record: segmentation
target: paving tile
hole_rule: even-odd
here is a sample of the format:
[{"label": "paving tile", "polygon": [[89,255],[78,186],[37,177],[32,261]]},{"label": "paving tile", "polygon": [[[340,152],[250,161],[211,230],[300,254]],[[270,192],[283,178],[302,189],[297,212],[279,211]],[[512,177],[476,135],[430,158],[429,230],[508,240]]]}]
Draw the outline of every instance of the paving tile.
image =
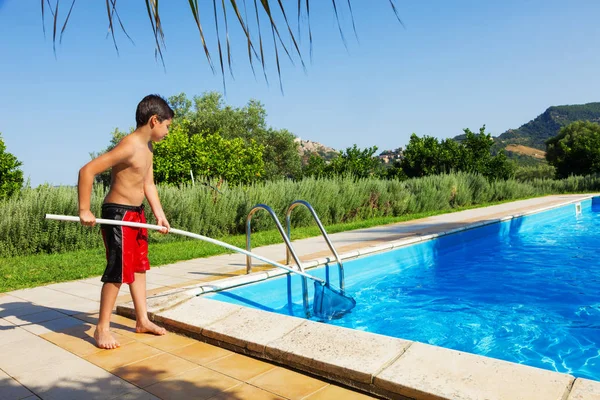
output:
[{"label": "paving tile", "polygon": [[[84,325],[89,327],[89,333],[84,331],[83,336],[75,336],[68,333],[60,332],[52,332],[41,335],[41,337],[74,354],[80,357],[84,357],[103,350],[96,346],[96,343],[93,334],[95,327]],[[113,335],[118,342],[123,346],[134,341],[133,339],[117,334],[113,332]],[[75,333],[81,335],[81,332],[78,331]]]},{"label": "paving tile", "polygon": [[277,367],[247,382],[253,385],[286,398],[293,399],[301,399],[325,387],[329,384],[320,380],[283,368]]},{"label": "paving tile", "polygon": [[42,287],[31,288],[27,289],[23,289],[10,292],[11,296],[21,299],[21,301],[25,300],[34,303],[42,305],[46,305],[45,303],[62,299],[70,299],[74,303],[78,299],[77,297],[62,293],[58,293],[55,291],[42,286]]},{"label": "paving tile", "polygon": [[149,393],[142,389],[137,389],[124,395],[115,398],[114,400],[161,400],[161,399]]},{"label": "paving tile", "polygon": [[197,368],[198,365],[168,353],[163,353],[128,365],[114,369],[112,373],[138,386],[143,388],[168,378],[185,372]]},{"label": "paving tile", "polygon": [[[96,325],[91,324],[82,320],[72,317],[79,322],[79,324],[72,326],[59,329],[54,333],[58,333],[70,336],[84,338],[89,337],[93,337],[93,335]],[[41,336],[45,336],[45,334]]]},{"label": "paving tile", "polygon": [[[111,317],[111,326],[110,324],[111,331],[120,335],[136,339],[141,335],[135,332],[135,326],[136,324],[134,320],[120,316],[120,315],[113,314]],[[98,314],[83,313],[74,315],[74,317],[81,320],[91,324],[96,325],[98,321]]]},{"label": "paving tile", "polygon": [[[68,297],[56,299],[49,301],[43,303],[43,305],[54,309],[63,313],[67,315],[72,315],[97,311],[99,310],[99,302],[90,300],[75,296],[68,296]],[[52,291],[55,293],[62,294],[56,291]]]},{"label": "paving tile", "polygon": [[415,397],[461,399],[467,400],[487,398],[492,394],[496,400],[565,399],[574,380],[572,376],[555,372],[445,348],[414,342],[402,356],[376,376],[374,380],[375,386],[406,397]]},{"label": "paving tile", "polygon": [[600,382],[581,378],[577,378],[571,390],[568,400],[600,400]]},{"label": "paving tile", "polygon": [[282,315],[244,307],[239,311],[224,318],[208,326],[202,331],[202,335],[221,341],[233,344],[237,346],[244,347],[257,352],[263,352],[266,344],[270,343],[284,336],[305,322],[305,320],[300,318],[293,318]]},{"label": "paving tile", "polygon": [[86,356],[85,359],[96,365],[109,371],[111,371],[119,367],[142,360],[149,357],[162,353],[161,351],[157,349],[139,342],[131,342],[133,343],[128,343],[116,349],[105,350]]},{"label": "paving tile", "polygon": [[173,309],[167,310],[156,315],[155,318],[160,321],[165,320],[170,321],[173,325],[187,327],[187,328],[194,327],[198,330],[224,318],[236,312],[242,308],[241,306],[204,298],[194,297]]},{"label": "paving tile", "polygon": [[196,342],[196,343],[171,351],[171,353],[194,363],[201,365],[205,365],[213,361],[230,355],[235,353],[228,350],[202,342]]},{"label": "paving tile", "polygon": [[44,311],[49,311],[49,309],[45,307],[27,302],[17,302],[15,303],[10,303],[0,304],[0,317],[4,318],[12,316],[15,317],[26,316],[26,315],[38,313]]},{"label": "paving tile", "polygon": [[20,340],[0,346],[0,368],[8,374],[15,377],[21,372],[30,371],[35,371],[43,368],[48,365],[56,364],[68,360],[73,359],[75,356],[51,343],[34,335],[32,335],[19,329],[21,331]]},{"label": "paving tile", "polygon": [[66,282],[48,285],[44,287],[60,292],[98,302],[100,301],[100,297],[101,291],[98,286],[79,281],[73,281],[71,282]]},{"label": "paving tile", "polygon": [[114,398],[136,390],[135,386],[110,373],[79,358],[71,355],[72,359],[54,364],[48,364],[42,369],[35,371],[26,371],[14,377],[44,399],[61,400],[78,400],[83,399],[102,400]]},{"label": "paving tile", "polygon": [[25,387],[9,376],[0,369],[0,400],[14,400],[23,399],[29,397],[34,394]]},{"label": "paving tile", "polygon": [[22,328],[36,335],[40,335],[52,332],[60,331],[69,328],[74,328],[82,325],[83,321],[71,317],[65,316],[64,317],[42,322],[38,324],[24,325],[23,324]]},{"label": "paving tile", "polygon": [[66,350],[80,357],[84,357],[103,350],[96,346],[95,340],[89,337],[85,338],[81,338],[65,335],[64,334],[51,332],[42,336],[49,341]]},{"label": "paving tile", "polygon": [[43,311],[32,314],[25,315],[20,317],[14,316],[8,316],[3,319],[7,320],[17,326],[22,326],[41,323],[47,321],[65,317],[65,315],[57,311],[48,309],[45,311]]},{"label": "paving tile", "polygon": [[319,391],[304,398],[303,400],[341,400],[339,399],[348,400],[358,400],[377,399],[377,397],[370,396],[334,385],[330,385]]},{"label": "paving tile", "polygon": [[266,353],[283,364],[293,363],[316,373],[323,372],[340,376],[367,384],[371,382],[372,377],[399,356],[410,346],[411,342],[387,336],[344,328],[312,321],[306,321],[291,333],[269,343]]},{"label": "paving tile", "polygon": [[78,281],[81,282],[101,288],[103,286],[103,282],[100,279],[100,277],[91,277],[93,278],[88,278],[80,280]]},{"label": "paving tile", "polygon": [[28,335],[33,337],[34,335],[30,333],[25,331],[22,329],[11,324],[10,326],[0,326],[0,347],[16,342],[23,340],[25,336],[23,335]]},{"label": "paving tile", "polygon": [[167,286],[179,284],[187,282],[190,279],[186,279],[165,275],[156,274],[152,274],[147,276],[147,283],[155,284],[156,285]]},{"label": "paving tile", "polygon": [[249,357],[235,353],[207,364],[206,367],[232,377],[241,381],[246,381],[270,370],[276,367],[274,365]]},{"label": "paving tile", "polygon": [[175,400],[182,399],[186,400],[190,399],[201,400],[209,399],[220,392],[234,387],[240,384],[241,382],[227,376],[200,366],[195,369],[187,372],[167,379],[145,388],[149,392],[161,398],[166,399]]},{"label": "paving tile", "polygon": [[170,352],[179,348],[183,347],[188,346],[197,342],[196,340],[180,335],[173,333],[168,333],[168,334],[160,336],[148,334],[141,334],[136,337],[136,340],[157,348],[164,351]]},{"label": "paving tile", "polygon": [[[282,397],[278,396],[274,394],[247,384],[243,383],[225,391],[220,393],[215,396],[210,398],[210,400],[241,400],[245,399],[260,400],[286,400]],[[344,398],[339,398],[335,400],[345,400]]]}]

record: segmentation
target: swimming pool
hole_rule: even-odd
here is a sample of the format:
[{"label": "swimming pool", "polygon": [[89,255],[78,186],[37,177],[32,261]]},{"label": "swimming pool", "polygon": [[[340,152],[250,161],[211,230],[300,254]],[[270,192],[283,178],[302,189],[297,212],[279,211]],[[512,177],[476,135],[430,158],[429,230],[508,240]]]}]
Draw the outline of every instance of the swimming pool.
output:
[{"label": "swimming pool", "polygon": [[[581,213],[577,213],[573,204],[532,215],[465,231],[392,251],[345,262],[346,289],[357,301],[356,309],[341,319],[328,322],[335,325],[431,344],[571,374],[578,377],[600,380],[600,270],[597,254],[597,245],[600,235],[600,197],[581,202]],[[287,276],[210,295],[214,299],[290,315],[303,316],[301,284],[297,277]],[[337,268],[333,266],[310,270],[316,276],[327,277],[337,285]]]}]

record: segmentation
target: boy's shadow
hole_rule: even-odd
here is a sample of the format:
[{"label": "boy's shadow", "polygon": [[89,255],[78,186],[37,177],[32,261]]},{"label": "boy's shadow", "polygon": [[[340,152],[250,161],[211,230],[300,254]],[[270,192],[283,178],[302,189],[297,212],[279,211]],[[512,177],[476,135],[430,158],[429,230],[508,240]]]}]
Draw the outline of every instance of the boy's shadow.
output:
[{"label": "boy's shadow", "polygon": [[[47,307],[39,305],[26,301],[11,301],[13,302],[0,303],[0,318],[5,319],[9,324],[4,323],[0,324],[0,331],[12,329],[19,327],[28,330],[26,327],[36,325],[45,328],[44,332],[32,332],[39,336],[50,332],[62,333],[69,336],[80,338],[93,335],[93,331],[89,335],[89,329],[91,325],[95,325],[98,321],[97,312],[82,313],[77,311],[56,307]],[[111,327],[119,331],[126,331],[135,332],[135,329],[130,326],[117,322],[111,322]]]},{"label": "boy's shadow", "polygon": [[[0,304],[0,346],[11,343],[3,343],[2,336],[4,332],[35,325],[43,327],[50,331],[38,335],[60,347],[72,352],[65,343],[81,341],[89,342],[87,348],[90,353],[105,351],[96,348],[93,334],[97,320],[97,313],[76,313],[72,310],[45,307],[25,301],[13,301]],[[137,390],[135,385],[163,399],[211,398],[227,400],[241,400],[247,397],[248,390],[253,391],[258,390],[242,382],[230,381],[229,385],[217,382],[194,382],[193,377],[187,377],[183,374],[169,376],[169,371],[160,366],[149,368],[145,366],[125,365],[109,372],[130,383],[133,387],[121,394]],[[37,387],[35,383],[29,382],[24,386],[35,394],[57,398],[86,398],[91,394],[100,393],[112,384],[115,377],[107,378],[86,378],[82,381],[74,380],[64,387],[58,384],[51,387],[45,386]],[[122,339],[129,339],[135,331],[135,323],[122,323],[118,321],[122,317],[116,316],[117,321],[111,322],[111,330]],[[277,395],[260,391],[261,398],[280,399]],[[188,372],[192,373],[196,369],[206,368],[199,365]],[[85,355],[74,352],[79,357],[85,360]],[[82,351],[82,343],[78,343],[78,350]],[[73,325],[63,323],[69,319]],[[155,398],[149,394],[147,398]],[[64,314],[61,317],[56,312]],[[62,324],[56,323],[61,320]]]}]

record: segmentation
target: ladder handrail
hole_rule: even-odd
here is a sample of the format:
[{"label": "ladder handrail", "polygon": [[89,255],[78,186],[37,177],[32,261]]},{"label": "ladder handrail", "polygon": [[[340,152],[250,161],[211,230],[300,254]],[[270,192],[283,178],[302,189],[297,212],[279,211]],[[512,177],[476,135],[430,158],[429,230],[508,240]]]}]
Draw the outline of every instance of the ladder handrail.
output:
[{"label": "ladder handrail", "polygon": [[[336,261],[338,265],[340,282],[340,289],[344,292],[344,271],[342,262],[329,237],[324,228],[313,207],[307,201],[301,200],[297,200],[292,202],[288,208],[286,214],[286,219],[287,235],[289,240],[291,241],[291,213],[293,209],[300,205],[304,206],[309,210],[317,224],[327,244],[335,257]],[[290,254],[289,249],[286,253],[286,264],[289,264],[290,260]]]},{"label": "ladder handrail", "polygon": [[[304,273],[304,268],[285,233],[281,224],[273,210],[267,205],[261,203],[254,206],[248,214],[246,221],[246,248],[249,253],[251,250],[251,220],[254,213],[261,209],[266,210],[272,217],[285,243],[289,253],[291,253],[296,263],[299,270]],[[308,319],[310,316],[310,311],[308,299],[308,293],[307,278],[302,275],[303,302],[304,308]],[[252,261],[250,256],[246,255],[246,266],[248,275],[252,269]]]}]

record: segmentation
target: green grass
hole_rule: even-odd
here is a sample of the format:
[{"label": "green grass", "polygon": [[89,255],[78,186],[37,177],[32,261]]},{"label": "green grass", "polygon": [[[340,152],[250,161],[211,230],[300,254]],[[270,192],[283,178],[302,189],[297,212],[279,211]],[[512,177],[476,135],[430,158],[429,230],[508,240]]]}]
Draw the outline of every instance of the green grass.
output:
[{"label": "green grass", "polygon": [[[105,264],[104,248],[99,248],[55,254],[44,254],[6,258],[0,258],[0,293],[25,288],[29,288],[54,283],[76,280],[102,275]],[[190,239],[181,241],[160,243],[149,243],[149,254],[151,265],[155,267],[196,258],[202,258],[232,252],[221,247],[202,241]],[[326,230],[329,234],[395,223],[437,215],[482,207],[507,202],[508,201],[482,204],[474,206],[403,215],[399,217],[381,217],[355,222],[335,224],[326,226]],[[252,248],[283,242],[278,230],[271,230],[252,233]],[[299,227],[292,230],[292,240],[320,236],[319,228],[315,225],[308,227]],[[238,247],[245,248],[245,235],[233,235],[218,239]]]}]

